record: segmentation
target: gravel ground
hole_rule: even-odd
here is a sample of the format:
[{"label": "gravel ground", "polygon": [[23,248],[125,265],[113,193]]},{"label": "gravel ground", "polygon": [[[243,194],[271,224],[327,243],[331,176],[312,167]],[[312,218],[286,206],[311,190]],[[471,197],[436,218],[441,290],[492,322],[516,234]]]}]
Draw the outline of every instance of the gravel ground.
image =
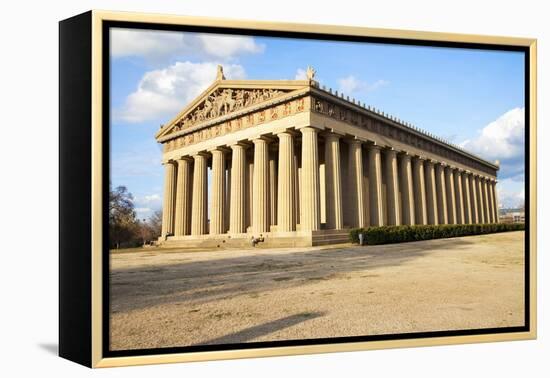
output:
[{"label": "gravel ground", "polygon": [[511,326],[523,326],[524,280],[524,231],[515,232],[380,246],[355,246],[213,251],[171,251],[151,249],[128,253],[111,253],[111,350],[315,338]]}]

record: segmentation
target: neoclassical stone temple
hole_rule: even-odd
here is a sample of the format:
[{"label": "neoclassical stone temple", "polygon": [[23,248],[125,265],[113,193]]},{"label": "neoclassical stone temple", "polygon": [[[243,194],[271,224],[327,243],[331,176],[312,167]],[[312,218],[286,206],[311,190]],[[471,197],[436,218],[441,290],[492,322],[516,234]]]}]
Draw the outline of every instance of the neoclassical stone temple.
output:
[{"label": "neoclassical stone temple", "polygon": [[349,228],[385,225],[488,223],[498,222],[496,179],[498,165],[486,161],[411,125],[323,87],[314,79],[315,71],[308,67],[306,80],[226,80],[220,66],[215,82],[179,113],[173,120],[161,127],[155,138],[163,145],[163,163],[165,170],[162,235],[158,240],[164,246],[237,246],[250,243],[252,238],[262,239],[264,245],[299,246],[347,242]]}]

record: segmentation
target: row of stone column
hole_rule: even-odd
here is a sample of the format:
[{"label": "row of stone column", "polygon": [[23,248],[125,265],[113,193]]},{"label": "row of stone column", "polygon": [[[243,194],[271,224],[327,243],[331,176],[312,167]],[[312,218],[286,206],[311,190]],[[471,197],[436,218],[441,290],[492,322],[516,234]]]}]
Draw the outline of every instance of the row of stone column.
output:
[{"label": "row of stone column", "polygon": [[[269,232],[272,224],[276,224],[279,232],[296,231],[298,216],[303,230],[316,230],[320,228],[319,171],[317,129],[307,127],[300,130],[302,135],[302,147],[301,156],[307,157],[301,161],[301,198],[297,198],[298,187],[297,158],[294,149],[294,132],[282,132],[277,135],[279,144],[277,164],[271,159],[268,146],[272,139],[263,137],[259,137],[253,140],[253,159],[252,170],[247,165],[246,152],[247,144],[239,143],[231,145],[231,164],[227,171],[225,165],[227,148],[217,148],[209,151],[212,155],[212,191],[210,223],[208,228],[207,213],[207,153],[200,153],[166,163],[162,235],[192,235],[231,233],[239,234],[247,232],[247,216],[251,221],[252,231],[256,233]],[[230,172],[230,179],[226,180],[226,172]],[[227,181],[231,187],[225,188]],[[190,167],[193,163],[192,176]]]},{"label": "row of stone column", "polygon": [[[312,127],[300,128],[302,142],[300,151],[295,151],[295,132],[287,131],[276,134],[278,145],[277,157],[270,153],[269,146],[275,138],[259,137],[253,140],[253,158],[248,162],[246,151],[248,144],[239,143],[210,150],[212,158],[212,183],[210,221],[208,226],[207,196],[207,164],[209,155],[203,152],[166,163],[162,234],[175,236],[231,233],[236,234],[246,233],[249,223],[254,233],[269,232],[274,224],[278,232],[296,231],[298,222],[303,231],[319,230],[321,226],[321,200],[324,206],[324,219],[327,229],[342,229],[346,227],[365,227],[371,225],[487,223],[498,222],[496,190],[494,180],[436,162],[354,139],[347,139],[333,133],[324,133],[324,146],[323,157],[324,171],[321,189],[320,168],[319,130]],[[347,166],[343,166],[342,142],[346,141]]]},{"label": "row of stone column", "polygon": [[347,177],[343,179],[348,189],[343,206],[342,205],[341,185],[342,179],[340,159],[342,155],[337,151],[340,147],[339,136],[334,134],[325,136],[325,152],[327,207],[326,216],[327,228],[341,228],[343,224],[350,227],[360,227],[390,225],[492,223],[498,222],[498,211],[495,180],[437,162],[368,143],[356,139],[347,141]]}]

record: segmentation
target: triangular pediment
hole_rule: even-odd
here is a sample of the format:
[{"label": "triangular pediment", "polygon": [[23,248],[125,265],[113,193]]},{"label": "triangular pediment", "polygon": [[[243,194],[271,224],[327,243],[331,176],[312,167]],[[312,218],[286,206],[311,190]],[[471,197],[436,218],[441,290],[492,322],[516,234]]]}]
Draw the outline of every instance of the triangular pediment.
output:
[{"label": "triangular pediment", "polygon": [[310,86],[312,81],[306,80],[282,80],[278,81],[256,80],[217,80],[184,108],[178,115],[160,129],[156,135],[157,140],[169,134],[183,130],[235,113],[240,112],[258,105],[286,95],[292,92],[299,91]]}]

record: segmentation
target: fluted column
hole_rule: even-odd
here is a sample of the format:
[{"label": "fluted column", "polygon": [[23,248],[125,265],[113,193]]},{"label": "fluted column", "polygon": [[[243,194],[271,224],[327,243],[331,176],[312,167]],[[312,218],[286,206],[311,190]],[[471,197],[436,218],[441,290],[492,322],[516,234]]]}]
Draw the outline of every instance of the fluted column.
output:
[{"label": "fluted column", "polygon": [[399,182],[398,169],[397,154],[394,149],[387,149],[384,151],[385,165],[386,187],[386,198],[387,202],[386,206],[387,210],[387,221],[388,225],[401,225],[401,203],[399,197]]},{"label": "fluted column", "polygon": [[447,201],[448,221],[449,224],[457,224],[456,215],[456,200],[454,186],[454,174],[453,169],[448,165],[445,169],[445,174],[446,196]]},{"label": "fluted column", "polygon": [[440,163],[435,165],[436,186],[437,200],[438,216],[439,224],[449,224],[448,216],[447,203],[447,191],[446,186],[445,171],[444,166]]},{"label": "fluted column", "polygon": [[295,146],[294,153],[295,151],[294,160],[294,167],[295,177],[294,181],[295,213],[296,224],[300,224],[301,220],[300,221],[301,209],[301,192],[302,190],[300,185],[301,181],[301,146],[299,149],[296,145],[296,142],[294,148]]},{"label": "fluted column", "polygon": [[348,160],[349,166],[348,170],[349,186],[349,199],[350,209],[353,213],[352,219],[354,227],[366,227],[366,210],[364,194],[363,179],[362,141],[355,139],[350,141],[349,142],[349,156]]},{"label": "fluted column", "polygon": [[498,197],[498,193],[496,189],[497,182],[495,179],[492,183],[492,187],[494,203],[495,215],[495,223],[499,223],[499,214]]},{"label": "fluted column", "polygon": [[[225,190],[226,188],[225,197],[225,232],[229,232],[230,220],[231,197],[231,159],[226,159],[226,173]],[[230,153],[225,155],[231,155]]]},{"label": "fluted column", "polygon": [[190,235],[191,217],[191,162],[189,158],[182,158],[177,161],[177,179],[176,190],[175,215],[175,221],[174,232],[175,236]]},{"label": "fluted column", "polygon": [[488,198],[489,208],[491,223],[496,223],[495,211],[494,206],[494,194],[492,189],[492,185],[493,183],[491,179],[487,179],[486,185],[487,185]]},{"label": "fluted column", "polygon": [[252,220],[252,230],[257,233],[268,232],[270,220],[269,212],[270,206],[269,181],[269,160],[268,141],[263,138],[258,138],[253,140],[254,146],[254,163],[253,186]]},{"label": "fluted column", "polygon": [[161,235],[163,238],[169,235],[174,235],[174,209],[176,186],[176,173],[177,175],[176,166],[171,161],[164,164],[165,166],[164,192],[163,201],[163,209],[162,226]]},{"label": "fluted column", "polygon": [[491,223],[493,222],[490,207],[490,200],[487,185],[487,180],[484,176],[482,179],[482,186],[484,202],[484,208],[486,223]]},{"label": "fluted column", "polygon": [[328,229],[343,229],[343,215],[342,192],[342,179],[341,172],[340,149],[340,139],[338,135],[334,134],[327,134],[325,137],[325,155],[326,177],[326,224]]},{"label": "fluted column", "polygon": [[253,205],[254,197],[253,199],[254,192],[253,187],[254,165],[254,154],[253,149],[250,157],[249,155],[246,171],[247,178],[246,185],[247,185],[246,192],[246,223],[245,221],[246,226],[252,228],[253,216]]},{"label": "fluted column", "polygon": [[456,223],[461,224],[465,224],[464,205],[463,199],[462,178],[462,172],[459,170],[455,170],[454,175],[455,200],[456,208]]},{"label": "fluted column", "polygon": [[269,182],[270,204],[270,211],[269,209],[270,217],[270,225],[276,225],[277,223],[277,178],[277,157],[275,151],[270,151],[269,156]]},{"label": "fluted column", "polygon": [[225,155],[225,151],[220,149],[215,149],[211,151],[212,155],[212,192],[209,233],[215,235],[225,233]]},{"label": "fluted column", "polygon": [[192,201],[191,230],[191,235],[199,235],[206,234],[207,230],[207,203],[208,199],[207,186],[207,154],[199,153],[193,156],[194,160],[193,188]]},{"label": "fluted column", "polygon": [[406,225],[415,225],[415,212],[414,199],[413,186],[412,173],[411,156],[405,153],[399,155],[399,165],[402,211],[402,223]]},{"label": "fluted column", "polygon": [[472,218],[472,223],[476,224],[481,222],[479,211],[477,187],[476,176],[472,174],[469,175],[470,181],[470,189],[469,187],[471,200]]},{"label": "fluted column", "polygon": [[415,223],[417,224],[424,225],[428,224],[427,216],[426,195],[425,179],[424,170],[424,159],[416,156],[413,160],[413,178],[415,213]]},{"label": "fluted column", "polygon": [[247,184],[246,179],[246,146],[241,144],[235,144],[231,146],[232,150],[230,192],[231,197],[230,204],[230,210],[229,233],[246,233],[246,208],[245,204],[246,200],[246,188]]},{"label": "fluted column", "polygon": [[368,149],[369,171],[369,192],[370,196],[369,200],[370,206],[370,224],[373,226],[384,226],[383,211],[381,204],[382,196],[381,158],[380,153],[380,147],[375,145],[369,145]]},{"label": "fluted column", "polygon": [[424,171],[425,175],[426,199],[427,215],[427,220],[428,224],[435,225],[439,224],[438,213],[437,193],[436,188],[436,179],[433,161],[427,160],[425,163]]},{"label": "fluted column", "polygon": [[294,191],[296,186],[295,182],[296,174],[293,134],[286,132],[277,134],[279,140],[278,175],[277,226],[277,231],[282,232],[296,231],[296,212],[295,210],[296,204]]},{"label": "fluted column", "polygon": [[301,207],[301,229],[305,231],[314,231],[320,229],[320,197],[318,139],[318,130],[312,127],[306,127],[299,130],[302,134],[302,176],[301,199],[300,203]]},{"label": "fluted column", "polygon": [[472,219],[471,199],[470,196],[470,175],[467,171],[462,174],[462,188],[463,196],[464,218],[464,223],[469,224],[474,223]]},{"label": "fluted column", "polygon": [[482,186],[481,177],[476,175],[475,179],[476,181],[476,188],[478,203],[478,209],[479,223],[486,223],[485,208]]}]

